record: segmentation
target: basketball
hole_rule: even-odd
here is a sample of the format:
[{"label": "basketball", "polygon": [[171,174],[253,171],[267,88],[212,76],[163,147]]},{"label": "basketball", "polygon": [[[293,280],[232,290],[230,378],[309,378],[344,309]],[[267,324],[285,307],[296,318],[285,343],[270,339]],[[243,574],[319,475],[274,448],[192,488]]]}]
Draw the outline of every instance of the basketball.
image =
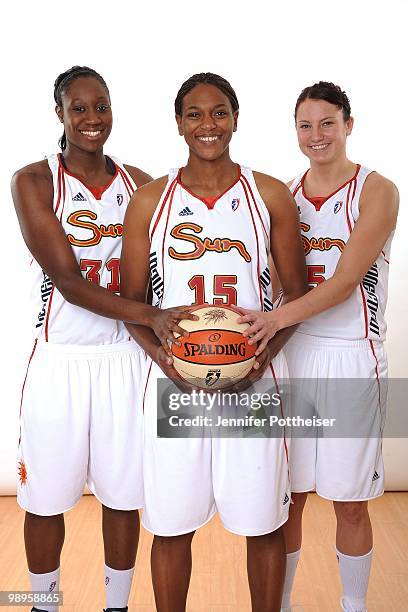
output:
[{"label": "basketball", "polygon": [[172,345],[173,362],[174,367],[181,377],[192,384],[203,389],[214,388],[220,389],[243,379],[251,370],[255,361],[256,344],[248,345],[248,338],[242,334],[249,324],[238,324],[237,320],[241,315],[230,307],[201,305],[192,310],[199,320],[183,320],[178,324],[189,333],[189,337],[178,337],[181,346]]}]

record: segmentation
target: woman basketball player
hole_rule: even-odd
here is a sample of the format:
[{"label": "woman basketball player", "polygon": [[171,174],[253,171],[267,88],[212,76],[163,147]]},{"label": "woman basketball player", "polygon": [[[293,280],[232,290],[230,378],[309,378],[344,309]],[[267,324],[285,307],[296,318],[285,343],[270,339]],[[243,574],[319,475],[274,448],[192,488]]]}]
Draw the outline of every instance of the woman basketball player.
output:
[{"label": "woman basketball player", "polygon": [[[320,82],[303,90],[296,103],[295,118],[300,150],[310,159],[310,169],[289,184],[300,212],[301,226],[311,291],[303,297],[269,313],[249,312],[241,320],[253,323],[247,332],[260,341],[259,351],[277,331],[304,321],[285,348],[291,378],[321,379],[330,378],[345,379],[336,398],[319,391],[307,399],[318,413],[329,412],[343,423],[343,439],[326,437],[291,440],[291,487],[294,492],[289,521],[285,526],[287,566],[283,603],[283,609],[290,610],[290,596],[301,544],[301,519],[308,491],[315,489],[318,494],[333,501],[337,520],[336,548],[343,588],[342,609],[351,612],[366,611],[366,598],[373,548],[372,531],[368,511],[368,501],[384,493],[384,478],[381,451],[381,433],[385,404],[379,379],[387,376],[387,364],[383,344],[386,328],[384,317],[387,294],[388,266],[391,240],[398,213],[398,194],[394,185],[382,176],[350,161],[346,155],[346,141],[354,126],[348,97],[339,87],[327,82]],[[370,435],[352,438],[351,420],[360,417]],[[358,400],[347,392],[354,378],[365,378],[358,385]]]},{"label": "woman basketball player", "polygon": [[[23,236],[33,258],[31,265],[36,296],[36,339],[23,389],[18,470],[18,502],[26,510],[25,531],[26,552],[33,591],[58,591],[60,558],[64,537],[64,513],[78,501],[86,483],[103,505],[103,530],[105,553],[105,579],[108,610],[126,610],[138,542],[139,522],[137,509],[143,505],[141,460],[142,414],[138,389],[144,362],[143,353],[126,332],[123,320],[150,326],[161,339],[168,337],[171,329],[177,329],[177,321],[188,316],[181,310],[163,311],[119,296],[119,267],[123,218],[130,197],[136,188],[152,179],[145,172],[104,155],[103,147],[112,129],[112,113],[108,89],[102,77],[91,68],[75,66],[56,79],[54,93],[57,115],[65,127],[61,143],[62,153],[20,169],[12,179],[12,193]],[[58,608],[45,604],[38,607],[49,612]]]},{"label": "woman basketball player", "polygon": [[[272,253],[281,280],[286,302],[298,297],[306,291],[306,277],[296,208],[288,189],[276,179],[239,166],[230,159],[229,144],[238,121],[238,100],[230,84],[223,78],[211,73],[193,75],[182,85],[174,102],[179,134],[184,137],[189,149],[188,165],[145,186],[134,195],[126,216],[122,258],[122,294],[129,299],[143,300],[151,276],[155,304],[165,308],[182,303],[238,304],[270,309],[271,299],[268,253]],[[173,439],[157,438],[157,381],[160,377],[179,378],[163,348],[150,330],[128,325],[130,331],[151,358],[147,378],[144,407],[145,419],[144,479],[145,487],[145,509],[142,523],[155,535],[152,551],[152,577],[158,612],[181,612],[185,610],[191,567],[191,544],[194,532],[218,511],[225,527],[234,533],[247,536],[248,572],[253,611],[274,612],[280,609],[285,561],[282,525],[287,519],[289,496],[285,439],[215,439],[207,438]],[[249,379],[254,383],[261,378],[286,376],[285,362],[280,349],[291,332],[280,336],[263,351]]]}]

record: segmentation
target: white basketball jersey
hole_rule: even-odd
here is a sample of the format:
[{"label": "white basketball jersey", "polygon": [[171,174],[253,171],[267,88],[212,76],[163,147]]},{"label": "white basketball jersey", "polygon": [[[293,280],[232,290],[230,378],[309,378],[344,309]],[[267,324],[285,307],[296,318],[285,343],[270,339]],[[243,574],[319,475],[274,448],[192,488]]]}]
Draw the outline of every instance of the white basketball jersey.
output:
[{"label": "white basketball jersey", "polygon": [[[52,174],[54,189],[54,211],[64,230],[75,255],[84,278],[116,293],[120,291],[120,262],[123,221],[129,200],[136,187],[123,165],[114,159],[115,173],[108,185],[103,188],[95,188],[86,185],[64,168],[60,155],[50,155],[47,160]],[[130,338],[122,322],[100,316],[66,301],[52,281],[35,260],[32,260],[33,288],[32,294],[35,305],[35,331],[37,339],[47,342],[63,344],[97,345],[124,342]]]},{"label": "white basketball jersey", "polygon": [[170,172],[168,182],[151,221],[150,232],[151,247],[150,256],[150,266],[154,305],[164,308],[186,304],[237,305],[251,309],[272,310],[271,284],[268,263],[270,228],[270,218],[269,213],[259,193],[251,169],[241,167],[236,182],[217,198],[202,198],[192,193],[180,180],[180,171],[174,170]]},{"label": "white basketball jersey", "polygon": [[[312,289],[333,275],[344,248],[359,217],[359,201],[365,180],[372,171],[358,165],[355,176],[327,198],[314,198],[314,202],[306,196],[304,189],[304,181],[307,173],[298,176],[290,186],[299,210],[303,245],[305,250],[309,284]],[[299,332],[316,336],[353,340],[364,339],[385,340],[386,324],[384,316],[387,298],[389,258],[392,235],[391,234],[377,259],[370,268],[361,282],[346,301],[317,315],[302,323],[298,329]]]}]

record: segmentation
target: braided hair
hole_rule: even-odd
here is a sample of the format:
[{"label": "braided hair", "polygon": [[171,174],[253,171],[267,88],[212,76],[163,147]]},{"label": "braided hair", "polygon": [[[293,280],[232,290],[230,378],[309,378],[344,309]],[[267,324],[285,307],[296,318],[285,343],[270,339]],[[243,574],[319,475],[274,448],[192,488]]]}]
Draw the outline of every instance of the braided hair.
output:
[{"label": "braided hair", "polygon": [[320,100],[326,101],[336,106],[337,108],[342,110],[344,122],[349,120],[351,116],[351,108],[349,99],[346,93],[342,91],[341,87],[330,82],[320,81],[311,86],[304,88],[297,100],[294,114],[296,119],[298,109],[301,103],[307,99]]},{"label": "braided hair", "polygon": [[210,84],[216,87],[227,96],[231,104],[233,112],[236,112],[239,108],[239,103],[235,91],[227,80],[216,74],[208,72],[206,73],[199,73],[192,76],[182,84],[177,94],[175,101],[175,114],[181,116],[182,114],[182,106],[184,97],[196,86],[200,84]]},{"label": "braided hair", "polygon": [[[74,66],[59,75],[55,81],[54,86],[54,100],[59,107],[62,107],[62,96],[67,90],[71,82],[80,77],[94,77],[104,86],[109,96],[109,91],[106,82],[100,74],[93,69],[86,66]],[[64,151],[66,147],[66,137],[65,130],[59,141],[59,145],[62,151]]]}]

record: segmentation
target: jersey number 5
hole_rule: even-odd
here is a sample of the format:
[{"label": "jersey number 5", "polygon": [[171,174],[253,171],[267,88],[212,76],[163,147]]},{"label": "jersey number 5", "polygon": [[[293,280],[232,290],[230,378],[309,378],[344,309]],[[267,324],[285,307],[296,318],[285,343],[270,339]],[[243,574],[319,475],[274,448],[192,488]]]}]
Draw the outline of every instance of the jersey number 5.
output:
[{"label": "jersey number 5", "polygon": [[[103,263],[101,260],[81,259],[79,263],[81,271],[86,273],[85,278],[91,282],[100,285],[100,271]],[[106,262],[106,269],[110,272],[111,276],[110,281],[107,285],[107,289],[115,293],[119,293],[120,289],[120,258],[112,258]]]},{"label": "jersey number 5", "polygon": [[[213,292],[214,296],[219,296],[213,298],[213,305],[237,305],[237,292],[235,286],[237,283],[237,276],[233,275],[228,276],[222,275],[215,275],[213,282]],[[189,287],[195,292],[195,299],[194,304],[197,305],[207,303],[205,295],[205,288],[204,275],[197,275],[192,277],[188,283]]]},{"label": "jersey number 5", "polygon": [[307,265],[308,279],[308,284],[311,289],[316,287],[325,281],[324,272],[325,274],[325,265]]}]

